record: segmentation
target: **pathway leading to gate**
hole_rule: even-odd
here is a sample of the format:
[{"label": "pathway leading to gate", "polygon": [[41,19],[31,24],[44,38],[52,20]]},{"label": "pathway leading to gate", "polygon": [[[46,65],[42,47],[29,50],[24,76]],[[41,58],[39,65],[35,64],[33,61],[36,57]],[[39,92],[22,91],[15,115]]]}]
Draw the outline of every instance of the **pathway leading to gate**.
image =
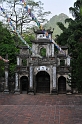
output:
[{"label": "pathway leading to gate", "polygon": [[58,95],[40,94],[34,95],[22,94],[18,95],[10,94],[6,94],[0,93],[0,124],[82,124],[82,95]]}]

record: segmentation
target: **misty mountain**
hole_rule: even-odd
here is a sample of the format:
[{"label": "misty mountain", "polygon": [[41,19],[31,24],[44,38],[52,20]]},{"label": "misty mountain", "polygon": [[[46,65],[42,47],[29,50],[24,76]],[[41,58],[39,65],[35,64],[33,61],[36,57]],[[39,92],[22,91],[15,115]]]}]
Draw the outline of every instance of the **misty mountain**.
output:
[{"label": "misty mountain", "polygon": [[54,27],[53,37],[54,39],[56,35],[60,35],[62,32],[62,30],[57,26],[57,22],[62,22],[66,28],[67,26],[68,28],[68,23],[65,23],[65,19],[69,18],[66,14],[62,13],[61,14],[53,16],[45,25],[45,27],[44,25],[45,29],[49,29],[49,28],[53,29]]}]

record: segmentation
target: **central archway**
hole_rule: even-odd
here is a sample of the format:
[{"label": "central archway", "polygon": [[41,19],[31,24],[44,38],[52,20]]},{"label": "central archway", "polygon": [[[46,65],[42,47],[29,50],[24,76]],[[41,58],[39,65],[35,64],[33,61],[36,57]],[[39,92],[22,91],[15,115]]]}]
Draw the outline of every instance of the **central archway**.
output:
[{"label": "central archway", "polygon": [[36,92],[39,93],[50,93],[50,75],[45,71],[41,71],[37,73],[36,78]]},{"label": "central archway", "polygon": [[20,79],[20,93],[28,93],[28,84],[29,86],[28,77],[26,76],[22,76]]}]

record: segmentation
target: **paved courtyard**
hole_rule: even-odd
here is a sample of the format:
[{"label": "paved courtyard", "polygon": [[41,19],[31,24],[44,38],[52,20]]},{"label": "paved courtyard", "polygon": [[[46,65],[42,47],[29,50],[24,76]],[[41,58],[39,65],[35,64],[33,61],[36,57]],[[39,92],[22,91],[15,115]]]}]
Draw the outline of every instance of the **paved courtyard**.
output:
[{"label": "paved courtyard", "polygon": [[6,94],[0,93],[0,124],[82,124],[82,95],[64,95],[66,94],[58,95],[40,94],[34,95],[22,94],[18,95],[14,94]]}]

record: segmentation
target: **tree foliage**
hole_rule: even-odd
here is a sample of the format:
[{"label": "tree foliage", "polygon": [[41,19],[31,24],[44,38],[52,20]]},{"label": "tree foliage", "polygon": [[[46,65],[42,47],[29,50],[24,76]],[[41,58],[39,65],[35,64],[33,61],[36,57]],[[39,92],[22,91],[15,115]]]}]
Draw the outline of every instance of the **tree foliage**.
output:
[{"label": "tree foliage", "polygon": [[[69,25],[67,29],[62,28],[64,29],[60,36],[59,36],[57,40],[60,45],[64,45],[68,44],[69,46],[69,52],[71,56],[71,64],[72,68],[71,73],[71,81],[73,89],[75,87],[77,88],[79,92],[82,92],[82,77],[81,79],[82,71],[82,0],[78,0],[74,3],[74,7],[70,7],[69,10],[71,11],[74,18],[75,19],[66,19],[65,21],[69,23]],[[62,29],[61,25],[60,28]]]},{"label": "tree foliage", "polygon": [[[20,0],[5,0],[5,5],[6,3],[7,7],[5,6],[2,7],[6,10],[6,12],[11,19],[12,23],[21,34],[24,32],[28,31],[30,29],[35,26],[36,28],[36,22],[32,19],[30,14],[29,14]],[[25,0],[26,4],[28,8],[31,12],[36,18],[40,23],[43,23],[47,21],[47,20],[48,19],[44,18],[50,14],[52,13],[49,11],[45,12],[43,7],[43,3],[40,1],[36,2],[33,0]]]},{"label": "tree foliage", "polygon": [[[17,51],[17,48],[15,46],[14,41],[10,33],[7,29],[7,27],[6,29],[0,21],[0,55],[5,58],[5,57],[8,53],[8,57],[10,65],[10,73],[12,73],[16,63],[16,55],[15,55]],[[1,74],[2,77],[4,73],[4,63],[1,67],[1,71],[2,69],[3,71]],[[0,63],[3,63],[1,60]]]}]

